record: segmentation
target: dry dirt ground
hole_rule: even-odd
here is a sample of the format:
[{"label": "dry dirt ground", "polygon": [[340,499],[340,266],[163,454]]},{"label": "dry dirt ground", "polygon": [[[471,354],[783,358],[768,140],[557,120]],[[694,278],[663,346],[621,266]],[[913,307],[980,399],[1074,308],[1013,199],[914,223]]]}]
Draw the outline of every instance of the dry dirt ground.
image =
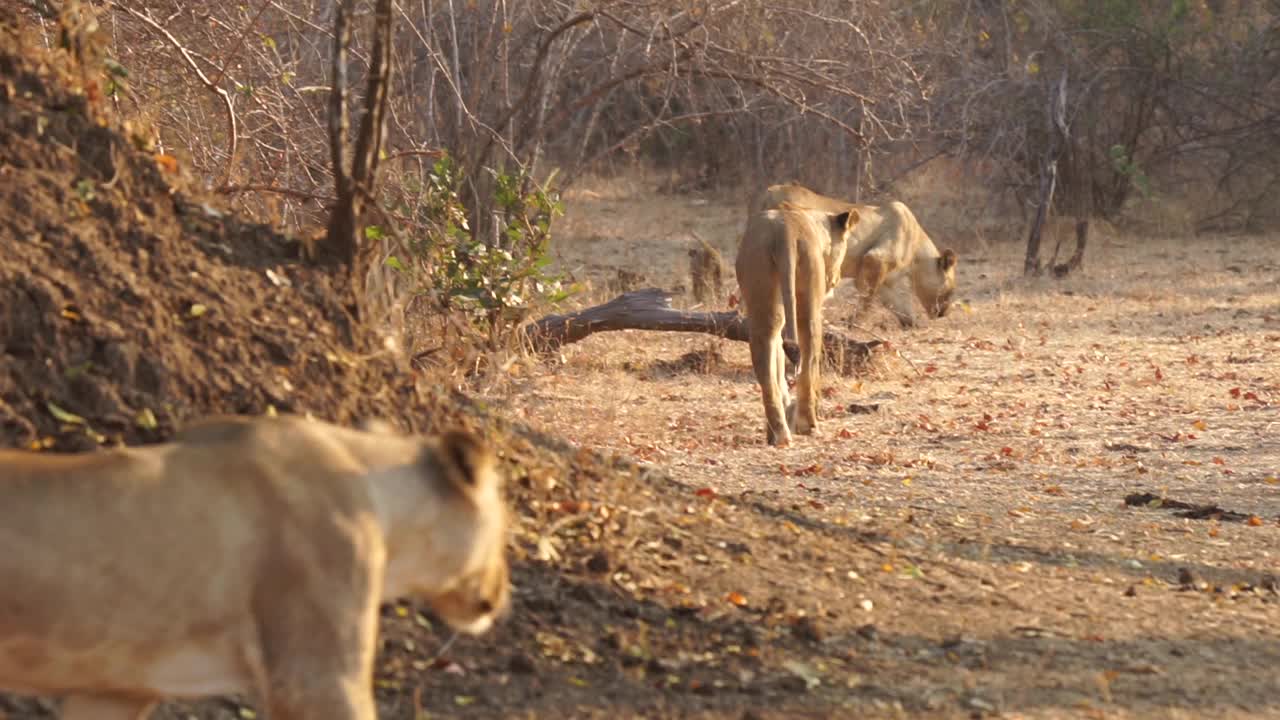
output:
[{"label": "dry dirt ground", "polygon": [[[118,131],[80,72],[38,48],[38,33],[0,26],[0,441],[47,452],[162,441],[187,419],[204,413],[291,410],[344,422],[378,414],[415,431],[462,424],[485,433],[505,459],[514,514],[513,613],[489,636],[456,640],[418,606],[404,601],[386,606],[375,683],[382,718],[496,718],[1259,717],[1280,714],[1280,607],[1273,577],[1280,545],[1277,426],[1280,255],[1274,238],[1099,241],[1079,278],[1026,284],[1011,276],[1017,253],[1001,247],[967,247],[960,270],[968,309],[910,334],[859,319],[896,347],[859,378],[832,378],[823,431],[782,452],[763,447],[760,410],[743,349],[707,337],[613,333],[565,348],[561,358],[522,361],[469,397],[412,374],[352,319],[328,271],[299,261],[297,243],[220,211],[217,200],[190,190],[172,166]],[[604,183],[571,199],[559,249],[564,267],[597,281],[583,301],[607,298],[605,282],[681,285],[689,230],[731,252],[742,205],[722,198],[661,197]],[[164,705],[165,720],[252,718],[245,699]],[[53,718],[55,701],[0,695],[0,717]],[[1179,518],[1175,508],[1123,505],[1137,491],[1212,509],[1207,520]]]}]

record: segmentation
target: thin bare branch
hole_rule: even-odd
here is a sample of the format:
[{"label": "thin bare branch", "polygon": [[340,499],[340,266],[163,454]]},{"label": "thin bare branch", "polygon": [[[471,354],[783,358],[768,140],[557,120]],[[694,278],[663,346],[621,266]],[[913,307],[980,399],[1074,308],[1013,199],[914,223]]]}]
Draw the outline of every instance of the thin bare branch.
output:
[{"label": "thin bare branch", "polygon": [[230,95],[226,90],[208,77],[196,62],[192,53],[168,30],[148,14],[142,13],[117,1],[113,0],[112,5],[138,20],[167,41],[177,52],[187,66],[192,70],[203,85],[221,98],[225,110],[229,145],[221,180],[217,185],[224,186],[230,182],[238,147],[237,119]]}]

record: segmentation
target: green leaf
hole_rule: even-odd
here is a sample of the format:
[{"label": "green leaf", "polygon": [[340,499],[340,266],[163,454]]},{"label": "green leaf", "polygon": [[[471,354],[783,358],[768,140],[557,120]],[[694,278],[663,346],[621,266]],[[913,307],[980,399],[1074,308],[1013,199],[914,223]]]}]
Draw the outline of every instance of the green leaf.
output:
[{"label": "green leaf", "polygon": [[392,255],[386,258],[385,265],[399,272],[407,272],[408,269],[396,256]]},{"label": "green leaf", "polygon": [[66,424],[87,425],[85,419],[60,407],[52,402],[46,402],[46,407],[56,420]]},{"label": "green leaf", "polygon": [[64,377],[69,380],[72,380],[87,372],[92,367],[92,363],[89,360],[84,362],[67,368],[64,373]]},{"label": "green leaf", "polygon": [[158,427],[157,419],[150,408],[144,408],[138,412],[135,421],[138,426],[146,430],[156,430]]},{"label": "green leaf", "polygon": [[379,226],[373,225],[364,227],[364,234],[366,239],[374,241],[384,238],[383,230]]},{"label": "green leaf", "polygon": [[103,60],[104,67],[105,66],[110,74],[122,78],[126,78],[129,76],[129,72],[125,67],[115,60],[111,58],[107,58]]}]

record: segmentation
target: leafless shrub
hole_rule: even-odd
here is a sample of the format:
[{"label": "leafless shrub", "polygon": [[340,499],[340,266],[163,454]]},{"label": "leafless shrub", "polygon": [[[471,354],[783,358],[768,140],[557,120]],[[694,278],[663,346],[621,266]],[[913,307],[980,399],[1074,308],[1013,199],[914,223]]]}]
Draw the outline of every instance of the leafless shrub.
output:
[{"label": "leafless shrub", "polygon": [[[1259,228],[1278,219],[1273,198],[1280,180],[1280,6],[1273,0],[1137,1],[964,0],[946,3],[825,0],[701,0],[691,3],[458,0],[396,3],[383,190],[379,210],[409,233],[435,158],[446,149],[461,168],[470,229],[486,244],[504,246],[496,175],[506,174],[567,188],[591,172],[641,161],[668,171],[672,190],[795,179],[839,196],[870,200],[933,157],[960,157],[971,170],[960,182],[980,182],[1024,211],[1032,210],[1049,158],[1057,159],[1056,212],[1113,219],[1152,195],[1195,197],[1199,229]],[[257,0],[193,5],[172,0],[101,0],[99,17],[112,38],[111,53],[131,74],[116,100],[119,111],[155,125],[161,149],[185,159],[246,212],[299,231],[322,226],[334,194],[326,129],[335,0]],[[361,104],[374,38],[358,22],[350,45],[352,102]],[[1051,87],[1065,77],[1067,138],[1058,140],[1045,112]],[[44,0],[0,0],[0,5],[39,15]],[[352,4],[357,20],[373,12],[372,0]]]},{"label": "leafless shrub", "polygon": [[1056,132],[1047,112],[1052,85],[1064,77],[1070,137],[1060,153],[1057,208],[1069,214],[1115,218],[1137,201],[1161,192],[1199,200],[1200,227],[1254,227],[1273,209],[1261,199],[1280,182],[1280,110],[1273,101],[1280,89],[1280,5],[1254,2],[1088,2],[1069,5],[1037,1],[1014,3],[976,1],[956,4],[938,25],[951,28],[940,36],[931,65],[945,76],[932,103],[941,149],[984,163],[1026,205],[1053,152]]}]

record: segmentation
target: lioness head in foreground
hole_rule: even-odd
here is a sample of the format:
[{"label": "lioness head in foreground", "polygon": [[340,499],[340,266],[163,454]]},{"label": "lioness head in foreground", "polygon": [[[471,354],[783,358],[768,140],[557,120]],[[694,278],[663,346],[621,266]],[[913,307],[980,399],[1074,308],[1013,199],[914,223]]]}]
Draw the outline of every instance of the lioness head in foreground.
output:
[{"label": "lioness head in foreground", "polygon": [[[500,481],[493,453],[476,438],[468,434],[454,431],[440,437],[433,452],[426,451],[423,462],[435,464],[439,477],[447,477],[449,490],[453,495],[448,504],[453,512],[469,513],[474,524],[464,529],[456,539],[461,546],[471,545],[473,550],[465,571],[452,582],[435,585],[424,572],[417,583],[409,588],[412,593],[421,596],[446,623],[462,632],[478,635],[488,630],[495,619],[505,613],[509,602],[509,569],[506,557],[507,511],[499,495]],[[431,523],[421,514],[418,518],[418,531],[422,537],[430,537]],[[392,568],[416,575],[415,567],[398,568],[393,557]]]},{"label": "lioness head in foreground", "polygon": [[0,450],[0,647],[0,690],[66,696],[63,718],[144,718],[159,699],[252,692],[271,718],[338,717],[371,720],[377,715],[371,690],[379,604],[403,596],[418,596],[449,625],[464,633],[482,634],[504,613],[510,597],[506,549],[507,516],[495,456],[477,437],[460,431],[422,437],[356,430],[295,417],[257,418],[224,417],[192,424],[167,444],[67,455]]}]

